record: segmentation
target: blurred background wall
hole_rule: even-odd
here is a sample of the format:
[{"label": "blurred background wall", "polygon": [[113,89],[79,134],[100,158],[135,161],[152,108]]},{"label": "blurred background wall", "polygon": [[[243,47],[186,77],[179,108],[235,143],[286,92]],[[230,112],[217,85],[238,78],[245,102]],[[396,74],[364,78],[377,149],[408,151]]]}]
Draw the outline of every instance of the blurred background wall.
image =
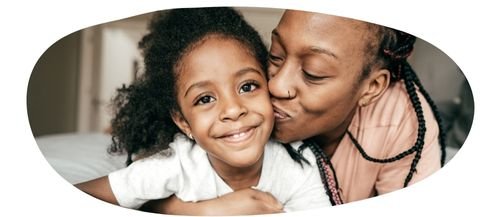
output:
[{"label": "blurred background wall", "polygon": [[53,44],[40,58],[34,68],[29,83],[27,101],[29,119],[34,136],[55,133],[77,131],[78,94],[79,68],[80,61],[81,31],[78,31],[67,36]]},{"label": "blurred background wall", "polygon": [[[101,24],[75,32],[54,43],[41,57],[34,68],[29,82],[27,99],[28,113],[33,135],[36,137],[44,135],[66,133],[103,132],[107,131],[110,125],[109,121],[112,115],[109,105],[110,100],[114,93],[116,88],[133,81],[143,69],[142,59],[136,44],[146,32],[146,26],[151,14],[144,14],[122,20]],[[449,133],[455,132],[460,135],[461,141],[457,141],[456,145],[462,145],[471,125],[473,107],[472,94],[463,74],[454,62],[445,54],[429,43],[418,38],[414,52],[410,59],[411,64],[420,77],[422,82],[437,104],[445,119],[444,125],[449,129]],[[245,17],[261,34],[265,42],[269,47],[271,31],[277,24],[284,10],[261,8],[238,8]]]}]

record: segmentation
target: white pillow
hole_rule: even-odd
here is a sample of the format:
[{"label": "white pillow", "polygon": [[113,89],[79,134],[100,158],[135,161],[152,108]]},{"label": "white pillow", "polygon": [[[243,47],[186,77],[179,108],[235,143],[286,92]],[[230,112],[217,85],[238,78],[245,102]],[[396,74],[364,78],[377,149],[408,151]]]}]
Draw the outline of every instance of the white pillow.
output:
[{"label": "white pillow", "polygon": [[112,155],[108,154],[107,149],[111,143],[111,136],[99,133],[74,133],[72,134],[59,134],[37,137],[36,141],[41,151],[51,166],[64,178],[72,184],[75,184],[103,176],[121,168],[125,167],[126,155]]}]

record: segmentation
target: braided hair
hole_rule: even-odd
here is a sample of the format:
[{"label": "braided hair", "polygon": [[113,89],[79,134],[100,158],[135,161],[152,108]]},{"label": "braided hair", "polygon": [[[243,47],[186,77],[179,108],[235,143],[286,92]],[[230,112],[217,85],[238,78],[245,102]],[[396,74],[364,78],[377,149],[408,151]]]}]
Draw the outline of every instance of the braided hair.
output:
[{"label": "braided hair", "polygon": [[127,165],[131,164],[133,156],[145,157],[167,149],[173,140],[175,134],[181,132],[172,120],[171,113],[175,111],[180,111],[176,96],[176,82],[179,75],[182,62],[181,59],[209,37],[214,36],[235,40],[258,61],[262,70],[266,72],[268,63],[267,59],[268,55],[267,49],[257,31],[244,20],[241,14],[231,8],[215,8],[198,8],[178,9],[156,12],[149,25],[149,33],[143,37],[139,43],[139,47],[143,53],[145,68],[144,74],[129,86],[124,86],[117,90],[117,96],[112,100],[115,115],[111,122],[112,128],[112,143],[108,150],[110,153],[127,154]]},{"label": "braided hair", "polygon": [[[348,130],[347,132],[352,142],[361,154],[366,160],[378,163],[390,163],[401,159],[411,154],[415,153],[414,157],[411,164],[409,172],[404,182],[404,188],[408,185],[416,171],[417,164],[420,160],[425,138],[426,128],[423,112],[423,108],[421,104],[416,91],[416,86],[425,98],[433,112],[439,128],[439,141],[442,153],[441,160],[442,167],[445,161],[445,136],[439,111],[432,99],[424,88],[415,72],[406,60],[412,52],[416,37],[401,31],[386,27],[380,26],[373,24],[368,24],[370,31],[376,33],[377,37],[378,43],[375,49],[367,49],[368,62],[365,66],[363,72],[362,77],[368,76],[374,64],[375,67],[382,67],[388,69],[391,73],[391,82],[396,82],[402,80],[405,84],[406,90],[415,112],[418,122],[418,129],[416,142],[412,147],[390,158],[380,159],[369,156],[362,147],[353,135]],[[373,47],[374,42],[370,42],[369,47]]]}]

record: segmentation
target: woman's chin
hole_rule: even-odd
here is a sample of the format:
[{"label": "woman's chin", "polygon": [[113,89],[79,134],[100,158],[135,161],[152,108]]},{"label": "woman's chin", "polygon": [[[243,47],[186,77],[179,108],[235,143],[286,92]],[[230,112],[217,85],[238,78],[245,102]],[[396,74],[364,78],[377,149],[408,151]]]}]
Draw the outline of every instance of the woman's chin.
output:
[{"label": "woman's chin", "polygon": [[280,142],[283,143],[290,143],[295,141],[298,139],[293,136],[295,134],[287,133],[282,133],[285,131],[278,131],[274,130],[272,134],[272,136],[275,140]]}]

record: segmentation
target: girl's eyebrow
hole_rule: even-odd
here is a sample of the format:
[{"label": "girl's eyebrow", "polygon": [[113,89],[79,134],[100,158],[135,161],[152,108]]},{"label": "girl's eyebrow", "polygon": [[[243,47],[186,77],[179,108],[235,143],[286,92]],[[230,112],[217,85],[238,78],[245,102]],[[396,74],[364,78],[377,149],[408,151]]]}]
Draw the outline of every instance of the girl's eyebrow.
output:
[{"label": "girl's eyebrow", "polygon": [[255,72],[263,76],[264,76],[264,74],[258,70],[252,67],[246,67],[241,69],[236,72],[235,71],[235,76],[238,77],[239,77],[250,72]]},{"label": "girl's eyebrow", "polygon": [[184,97],[187,96],[188,92],[193,89],[195,88],[199,88],[207,86],[211,83],[209,80],[207,80],[203,81],[197,82],[188,87],[186,91],[185,92]]},{"label": "girl's eyebrow", "polygon": [[[256,69],[252,67],[245,67],[235,72],[234,75],[236,77],[240,77],[246,74],[251,73],[256,73],[264,77],[263,73]],[[185,92],[184,97],[187,96],[188,93],[191,89],[204,87],[209,85],[212,82],[208,80],[203,80],[205,81],[201,81],[194,83],[188,87],[186,91]]]}]

